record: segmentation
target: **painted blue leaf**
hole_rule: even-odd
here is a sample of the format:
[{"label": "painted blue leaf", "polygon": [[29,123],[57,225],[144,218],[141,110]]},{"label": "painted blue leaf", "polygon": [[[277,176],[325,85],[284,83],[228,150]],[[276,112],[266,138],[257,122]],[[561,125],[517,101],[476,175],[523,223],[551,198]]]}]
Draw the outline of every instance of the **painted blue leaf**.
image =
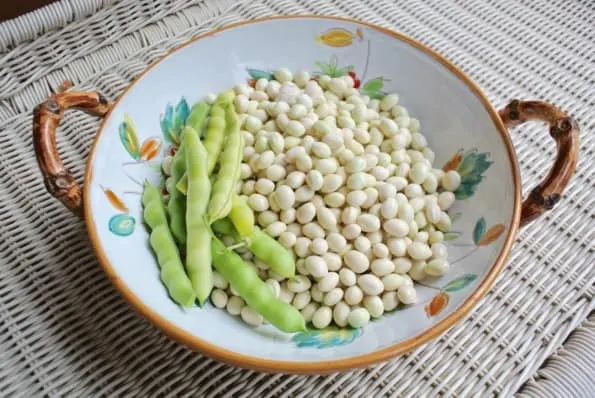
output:
[{"label": "painted blue leaf", "polygon": [[163,115],[161,116],[160,123],[162,133],[166,142],[170,143],[174,142],[170,132],[171,127],[173,123],[173,107],[169,104],[168,104]]},{"label": "painted blue leaf", "polygon": [[344,345],[350,343],[362,334],[362,329],[355,329],[349,328],[339,329],[335,327],[330,327],[322,330],[313,330],[306,332],[299,332],[292,336],[292,341],[300,348],[309,347],[321,349]]},{"label": "painted blue leaf", "polygon": [[114,234],[118,236],[125,237],[130,235],[134,232],[136,224],[135,218],[127,214],[117,214],[110,218],[108,226],[110,231]]},{"label": "painted blue leaf", "polygon": [[261,70],[249,68],[245,69],[252,79],[258,80],[259,79],[263,79],[272,80],[273,78],[273,73],[268,71]]},{"label": "painted blue leaf", "polygon": [[466,274],[462,276],[451,281],[445,286],[441,289],[448,292],[452,292],[457,291],[462,289],[477,278],[477,275],[473,274]]},{"label": "painted blue leaf", "polygon": [[174,115],[173,124],[172,128],[176,133],[179,136],[182,128],[185,124],[188,117],[190,113],[190,109],[188,104],[186,100],[182,97],[176,105]]},{"label": "painted blue leaf", "polygon": [[166,105],[165,113],[161,116],[160,123],[161,128],[165,141],[169,143],[177,143],[182,129],[190,113],[190,109],[185,98],[181,98],[174,107],[170,104]]},{"label": "painted blue leaf", "polygon": [[482,216],[476,223],[473,232],[473,241],[477,246],[485,234],[486,230],[486,222],[485,220]]}]

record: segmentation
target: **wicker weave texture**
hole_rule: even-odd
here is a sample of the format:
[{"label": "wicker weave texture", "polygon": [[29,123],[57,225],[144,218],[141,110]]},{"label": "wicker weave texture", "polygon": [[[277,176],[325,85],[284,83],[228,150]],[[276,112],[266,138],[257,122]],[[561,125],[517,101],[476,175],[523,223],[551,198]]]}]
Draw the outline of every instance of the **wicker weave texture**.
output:
[{"label": "wicker weave texture", "polygon": [[[490,0],[473,2],[464,0],[204,0],[200,1],[64,0],[42,10],[0,25],[0,278],[0,396],[74,396],[327,397],[511,396],[529,379],[524,395],[535,396],[532,387],[545,377],[539,367],[594,310],[595,242],[595,111],[595,4],[590,0]],[[172,341],[130,309],[106,278],[90,248],[84,224],[46,193],[34,157],[30,138],[32,109],[66,78],[74,81],[78,89],[97,89],[113,99],[149,64],[174,47],[203,32],[241,20],[277,14],[312,13],[351,16],[403,32],[439,51],[469,74],[485,91],[495,106],[502,106],[512,98],[548,100],[576,116],[582,127],[581,153],[577,173],[556,209],[521,232],[506,267],[493,289],[468,317],[439,338],[401,358],[364,370],[328,376],[265,375],[224,365],[197,354]],[[544,126],[528,125],[512,132],[526,190],[537,183],[552,163],[554,151]],[[81,176],[98,121],[77,112],[66,115],[58,137],[60,152],[75,175]]]}]

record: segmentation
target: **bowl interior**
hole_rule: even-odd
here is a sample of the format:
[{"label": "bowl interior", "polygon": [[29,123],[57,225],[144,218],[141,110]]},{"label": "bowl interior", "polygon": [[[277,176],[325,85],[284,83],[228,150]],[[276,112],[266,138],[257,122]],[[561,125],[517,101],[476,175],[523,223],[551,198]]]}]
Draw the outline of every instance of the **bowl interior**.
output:
[{"label": "bowl interior", "polygon": [[[382,349],[404,347],[431,335],[437,324],[456,313],[483,283],[507,244],[516,205],[515,172],[509,146],[494,121],[495,114],[486,106],[476,91],[433,55],[394,35],[367,25],[336,19],[298,18],[260,21],[217,32],[184,46],[153,67],[126,91],[104,123],[90,160],[86,193],[87,214],[93,242],[110,276],[130,300],[168,333],[179,337],[192,346],[240,363],[263,363],[267,360],[293,362],[285,369],[366,355],[370,358]],[[160,281],[158,267],[148,245],[148,234],[142,222],[140,195],[143,179],[159,182],[159,163],[169,145],[160,120],[175,117],[186,102],[191,105],[208,93],[218,92],[283,66],[298,71],[343,73],[350,66],[371,96],[395,92],[401,96],[401,102],[421,124],[421,130],[436,154],[435,167],[456,168],[463,177],[463,184],[457,192],[457,201],[450,213],[455,222],[447,235],[451,270],[445,277],[426,280],[418,292],[418,304],[399,309],[371,323],[362,330],[327,330],[308,334],[286,335],[269,326],[253,328],[211,305],[183,310],[170,299]],[[129,117],[135,129],[123,129],[125,117]]]}]

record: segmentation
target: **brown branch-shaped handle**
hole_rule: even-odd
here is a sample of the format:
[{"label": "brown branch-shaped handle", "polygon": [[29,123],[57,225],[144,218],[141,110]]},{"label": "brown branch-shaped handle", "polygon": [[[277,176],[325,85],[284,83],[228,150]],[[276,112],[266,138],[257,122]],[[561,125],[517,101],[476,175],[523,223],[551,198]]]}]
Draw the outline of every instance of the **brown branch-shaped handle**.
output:
[{"label": "brown branch-shaped handle", "polygon": [[506,127],[512,127],[530,120],[540,120],[548,123],[550,135],[554,138],[557,148],[557,154],[553,165],[545,179],[531,191],[527,198],[523,201],[521,213],[520,225],[524,226],[534,220],[546,211],[552,209],[559,200],[576,168],[579,150],[579,127],[575,120],[553,105],[538,101],[525,101],[513,100],[503,109],[498,112]]},{"label": "brown branch-shaped handle", "polygon": [[82,215],[82,193],[81,188],[72,175],[65,167],[57,150],[56,139],[56,131],[66,109],[77,109],[96,116],[103,117],[109,110],[112,104],[102,95],[95,92],[64,92],[72,85],[66,81],[58,91],[34,109],[33,134],[33,142],[37,161],[44,178],[46,189],[77,215]]}]

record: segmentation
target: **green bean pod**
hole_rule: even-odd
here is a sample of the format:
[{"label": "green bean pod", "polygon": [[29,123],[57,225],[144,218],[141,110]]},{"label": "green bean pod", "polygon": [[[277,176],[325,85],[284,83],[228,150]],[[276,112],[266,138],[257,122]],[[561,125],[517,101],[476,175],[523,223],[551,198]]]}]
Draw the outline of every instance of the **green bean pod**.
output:
[{"label": "green bean pod", "polygon": [[269,286],[259,278],[257,272],[237,254],[226,247],[217,239],[212,239],[211,246],[213,262],[214,267],[248,305],[261,315],[269,322],[282,331],[289,333],[307,331],[304,318],[296,308],[276,298]]},{"label": "green bean pod", "polygon": [[211,116],[208,123],[204,139],[204,145],[207,151],[208,157],[208,171],[209,175],[212,173],[218,161],[225,138],[226,132],[225,112],[224,108],[216,104],[212,109]]},{"label": "green bean pod", "polygon": [[211,235],[208,226],[205,221],[206,210],[208,205],[211,187],[207,171],[207,161],[206,150],[201,142],[197,132],[187,125],[183,132],[183,140],[186,146],[186,167],[188,178],[188,188],[186,198],[186,221],[187,235],[186,258],[186,269],[196,295],[201,305],[208,299],[213,286],[213,279],[211,265],[211,256],[210,247]]},{"label": "green bean pod", "polygon": [[161,279],[165,286],[171,298],[177,303],[184,307],[189,307],[194,304],[196,297],[190,281],[185,272],[177,246],[167,224],[167,219],[164,205],[157,187],[147,182],[143,193],[142,200],[144,208],[144,219],[151,230],[150,237],[150,244],[157,258],[160,269]]},{"label": "green bean pod", "polygon": [[[168,210],[170,217],[170,227],[173,235],[179,245],[184,246],[186,243],[186,227],[185,223],[186,203],[186,198],[178,189],[172,189],[168,203]],[[186,150],[184,140],[181,140],[181,143],[175,155],[172,163],[171,174],[170,178],[172,178],[174,187],[178,183],[185,172],[186,166]]]},{"label": "green bean pod", "polygon": [[[198,134],[200,136],[208,115],[210,107],[206,102],[202,101],[197,103],[193,106],[189,116],[186,122],[186,126],[193,128]],[[187,174],[185,173],[180,179],[175,186],[177,190],[178,190],[184,194],[186,194],[187,186]]]},{"label": "green bean pod", "polygon": [[[245,237],[247,244],[247,248],[259,259],[269,266],[270,269],[278,274],[287,278],[291,278],[295,276],[296,267],[293,255],[275,239],[270,236],[255,226],[252,235]],[[233,237],[237,240],[239,234],[229,218],[224,218],[212,224],[213,230],[220,234]]]},{"label": "green bean pod", "polygon": [[227,216],[231,210],[232,204],[232,198],[240,178],[240,172],[243,155],[243,136],[240,130],[240,126],[239,119],[233,107],[234,106],[228,105],[225,110],[226,114],[226,123],[228,132],[226,146],[219,160],[219,170],[213,184],[211,199],[209,203],[208,211],[209,223]]},{"label": "green bean pod", "polygon": [[255,218],[252,209],[249,207],[245,198],[234,194],[232,200],[232,208],[228,216],[237,231],[241,237],[249,237],[253,235],[255,227]]}]

